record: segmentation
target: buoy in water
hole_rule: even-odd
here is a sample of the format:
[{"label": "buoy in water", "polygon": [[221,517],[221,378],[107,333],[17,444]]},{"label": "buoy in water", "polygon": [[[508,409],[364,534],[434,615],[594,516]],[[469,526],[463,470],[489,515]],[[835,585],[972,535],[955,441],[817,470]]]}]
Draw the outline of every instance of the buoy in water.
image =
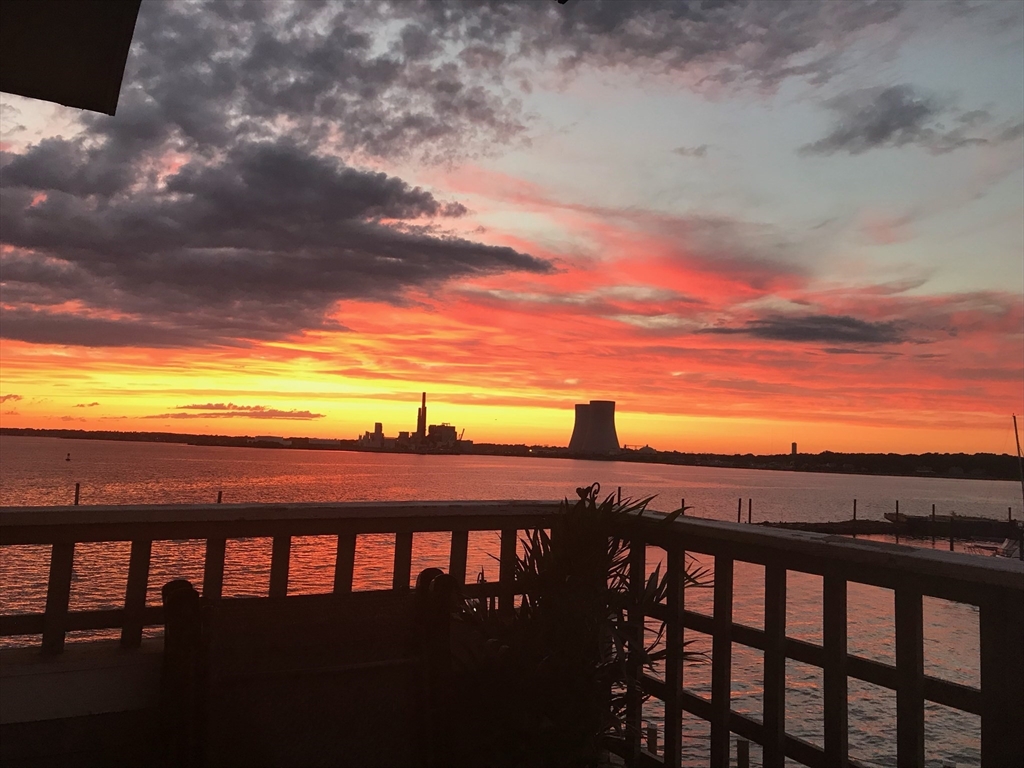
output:
[{"label": "buoy in water", "polygon": [[66,461],[70,462],[71,461],[71,457],[69,452],[68,454],[67,452]]}]

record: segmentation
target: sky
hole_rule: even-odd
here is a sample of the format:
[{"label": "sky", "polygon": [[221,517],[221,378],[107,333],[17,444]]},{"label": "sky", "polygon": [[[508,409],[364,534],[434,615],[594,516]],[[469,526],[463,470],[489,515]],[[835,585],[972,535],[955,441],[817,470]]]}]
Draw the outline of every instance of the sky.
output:
[{"label": "sky", "polygon": [[1011,414],[1024,412],[1024,4],[1013,2],[512,2],[196,3],[142,2],[115,117],[0,94],[0,425],[22,427],[354,438],[380,420],[387,435],[414,428],[420,391],[428,391],[430,423],[451,422],[475,441],[567,445],[576,401],[615,399],[620,443],[683,451],[782,453],[796,440],[802,451],[1015,452]]}]

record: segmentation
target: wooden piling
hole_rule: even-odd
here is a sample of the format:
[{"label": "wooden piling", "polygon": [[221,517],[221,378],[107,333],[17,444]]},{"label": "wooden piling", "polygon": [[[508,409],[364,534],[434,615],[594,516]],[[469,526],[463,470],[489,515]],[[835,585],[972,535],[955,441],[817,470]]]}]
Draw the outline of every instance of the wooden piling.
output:
[{"label": "wooden piling", "polygon": [[956,512],[951,512],[950,518],[949,535],[949,551],[954,551],[954,523],[956,515]]},{"label": "wooden piling", "polygon": [[681,510],[680,514],[681,516],[685,516],[685,497],[681,498],[680,510]]},{"label": "wooden piling", "polygon": [[752,499],[748,497],[748,519],[747,521],[750,525],[752,521]]},{"label": "wooden piling", "polygon": [[936,512],[935,513],[936,505],[932,503],[931,516],[932,544],[935,545],[936,541],[936,520],[935,518]]},{"label": "wooden piling", "polygon": [[222,502],[223,495],[223,491],[218,491],[217,498],[217,504],[221,504]]},{"label": "wooden piling", "polygon": [[856,521],[857,519],[857,501],[856,497],[853,501],[853,520]]},{"label": "wooden piling", "polygon": [[621,505],[622,501],[622,490],[621,486],[617,486],[617,503]]},{"label": "wooden piling", "polygon": [[742,523],[742,497],[738,498],[737,519],[737,523]]},{"label": "wooden piling", "polygon": [[75,484],[74,505],[77,506],[79,505],[80,497],[80,483],[76,482]]}]

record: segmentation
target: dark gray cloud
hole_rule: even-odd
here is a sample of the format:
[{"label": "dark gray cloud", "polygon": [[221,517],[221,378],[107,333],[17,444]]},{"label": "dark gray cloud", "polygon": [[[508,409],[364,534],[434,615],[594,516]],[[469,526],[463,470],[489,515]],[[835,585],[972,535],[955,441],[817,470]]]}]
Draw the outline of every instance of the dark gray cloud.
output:
[{"label": "dark gray cloud", "polygon": [[[348,168],[332,158],[317,157],[285,140],[239,144],[218,161],[191,160],[154,188],[129,188],[111,196],[70,192],[65,183],[88,158],[60,161],[66,175],[49,166],[50,147],[36,147],[10,162],[16,173],[3,173],[0,197],[4,211],[3,241],[13,248],[3,260],[4,336],[33,342],[107,346],[187,346],[230,343],[234,340],[279,338],[307,329],[345,330],[328,317],[337,300],[362,299],[398,302],[408,288],[426,288],[451,279],[511,270],[542,272],[552,269],[546,262],[508,248],[488,246],[434,231],[430,222],[463,215],[465,209],[457,203],[444,203],[392,176]],[[72,315],[59,308],[72,300],[88,309]],[[23,170],[36,163],[42,168],[30,175]],[[405,231],[386,222],[411,224]]]},{"label": "dark gray cloud", "polygon": [[766,318],[751,320],[738,327],[709,327],[698,332],[713,334],[739,334],[769,340],[796,342],[809,342],[833,344],[884,344],[899,343],[906,340],[901,325],[894,321],[878,322],[867,321],[848,316],[816,315],[792,316],[777,315]]},{"label": "dark gray cloud", "polygon": [[8,401],[15,402],[23,400],[23,396],[16,394],[9,394],[0,396],[0,404]]},{"label": "dark gray cloud", "polygon": [[742,0],[727,2],[656,0],[641,3],[616,0],[579,0],[560,7],[557,3],[504,1],[481,3],[441,3],[423,0],[389,4],[384,14],[408,20],[411,27],[427,30],[446,42],[459,45],[463,61],[495,71],[502,67],[515,67],[524,60],[569,73],[581,67],[617,67],[665,72],[699,70],[703,79],[724,84],[774,88],[788,77],[804,77],[814,82],[826,82],[839,69],[844,47],[864,29],[897,18],[905,4],[898,1],[830,3]]},{"label": "dark gray cloud", "polygon": [[843,152],[855,155],[877,148],[918,145],[935,154],[941,154],[972,145],[998,144],[1018,138],[1024,131],[1024,123],[990,128],[993,116],[985,110],[961,111],[937,96],[923,92],[905,83],[887,87],[862,89],[842,94],[825,102],[825,106],[835,114],[836,122],[830,133],[823,138],[800,148],[803,154],[832,154]]},{"label": "dark gray cloud", "polygon": [[536,77],[569,76],[584,67],[620,67],[646,72],[698,72],[705,80],[732,87],[773,88],[790,76],[822,82],[832,75],[847,44],[862,30],[897,17],[901,3],[711,2],[539,2],[439,3],[422,1],[386,3],[143,3],[137,24],[116,117],[83,113],[80,135],[49,139],[0,159],[0,204],[3,208],[2,336],[33,342],[101,346],[191,346],[288,337],[306,330],[345,330],[330,319],[338,300],[355,299],[401,302],[406,293],[461,278],[511,271],[548,272],[552,265],[523,253],[449,236],[437,224],[466,210],[394,177],[355,168],[360,159],[448,161],[528,140],[529,120],[518,97]]},{"label": "dark gray cloud", "polygon": [[77,404],[72,407],[79,408],[86,408],[95,407],[100,405],[100,402],[95,402]]},{"label": "dark gray cloud", "polygon": [[708,145],[704,144],[694,147],[681,146],[672,150],[674,153],[683,157],[693,157],[702,158],[707,155]]}]

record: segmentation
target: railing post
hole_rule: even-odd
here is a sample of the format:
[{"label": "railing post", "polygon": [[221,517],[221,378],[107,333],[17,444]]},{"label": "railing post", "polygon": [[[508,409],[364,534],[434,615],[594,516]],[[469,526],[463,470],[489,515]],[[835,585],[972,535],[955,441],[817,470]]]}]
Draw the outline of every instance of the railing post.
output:
[{"label": "railing post", "polygon": [[683,620],[685,605],[685,551],[673,545],[667,552],[667,575],[668,583],[666,595],[668,614],[665,626],[666,659],[665,668],[666,691],[664,729],[664,764],[670,768],[679,768],[682,758],[681,745],[682,723],[681,691],[683,682]]},{"label": "railing post", "polygon": [[644,621],[642,600],[646,579],[646,545],[637,532],[630,538],[629,565],[629,596],[627,618],[627,630],[628,636],[627,647],[629,654],[626,672],[626,714],[625,733],[627,748],[626,764],[632,766],[638,765],[641,751],[642,693],[640,684],[641,666],[637,649],[643,643]]},{"label": "railing post", "polygon": [[333,593],[338,594],[348,594],[352,592],[356,541],[356,533],[347,532],[338,534],[337,541]]},{"label": "railing post", "polygon": [[458,585],[461,586],[465,584],[466,578],[468,539],[468,530],[453,530],[451,540],[449,566],[449,575],[453,577]]},{"label": "railing post", "polygon": [[979,623],[982,709],[981,718],[981,762],[983,766],[1024,766],[1024,665],[1021,661],[1021,650],[1024,646],[1024,609],[1019,592],[1007,590],[994,590],[979,607]]},{"label": "railing post", "polygon": [[848,759],[847,647],[847,586],[845,578],[835,573],[826,573],[823,577],[824,733],[825,762],[832,768],[847,768]]},{"label": "railing post", "polygon": [[912,587],[895,589],[895,624],[897,689],[897,768],[917,768],[924,765],[924,689],[922,592]]},{"label": "railing post", "polygon": [[151,556],[152,541],[148,540],[134,540],[131,544],[129,565],[120,642],[123,648],[138,648],[141,644]]},{"label": "railing post", "polygon": [[511,618],[514,613],[516,549],[518,534],[517,529],[505,529],[501,531],[499,561],[499,614],[505,618]]},{"label": "railing post", "polygon": [[271,568],[269,590],[269,597],[286,597],[287,589],[289,573],[291,537],[286,535],[273,536]]},{"label": "railing post", "polygon": [[764,626],[765,634],[763,720],[765,738],[763,756],[764,768],[784,768],[785,762],[786,621],[786,606],[787,572],[784,566],[777,564],[770,564],[765,567],[765,611]]},{"label": "railing post", "polygon": [[206,598],[217,599],[222,598],[225,555],[226,551],[226,538],[208,538],[206,542],[202,596]]},{"label": "railing post", "polygon": [[74,550],[75,546],[74,542],[61,542],[52,544],[42,642],[42,653],[55,656],[63,651],[73,569]]},{"label": "railing post", "polygon": [[744,739],[737,739],[736,744],[736,764],[737,768],[750,768],[750,744],[748,740]]},{"label": "railing post", "polygon": [[733,593],[733,558],[717,554],[714,559],[713,633],[712,648],[712,677],[710,765],[714,768],[729,768],[730,756],[730,735],[729,724],[731,704],[731,648]]},{"label": "railing post", "polygon": [[401,531],[396,533],[394,555],[392,589],[397,590],[410,590],[411,566],[413,535],[413,531]]}]

